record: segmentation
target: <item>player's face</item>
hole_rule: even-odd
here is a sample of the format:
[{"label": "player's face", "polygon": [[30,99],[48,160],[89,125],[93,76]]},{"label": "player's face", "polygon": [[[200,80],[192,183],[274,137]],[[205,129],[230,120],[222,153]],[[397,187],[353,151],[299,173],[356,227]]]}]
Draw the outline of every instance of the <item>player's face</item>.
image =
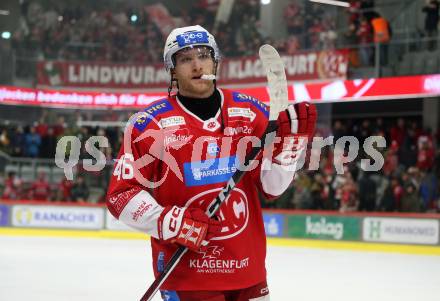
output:
[{"label": "player's face", "polygon": [[179,87],[179,93],[184,96],[196,98],[202,98],[209,97],[214,91],[214,85],[212,80],[206,80],[199,78],[204,74],[214,74],[214,62],[212,58],[210,49],[206,47],[198,47],[196,48],[189,48],[178,52],[175,56],[174,78],[177,79]]}]

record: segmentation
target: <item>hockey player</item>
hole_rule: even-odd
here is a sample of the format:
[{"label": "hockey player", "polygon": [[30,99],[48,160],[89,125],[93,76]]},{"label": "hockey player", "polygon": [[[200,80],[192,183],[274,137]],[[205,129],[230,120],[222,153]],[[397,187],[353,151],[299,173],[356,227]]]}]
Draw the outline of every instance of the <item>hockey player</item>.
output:
[{"label": "hockey player", "polygon": [[[265,266],[266,244],[264,225],[258,195],[258,191],[270,198],[277,197],[285,191],[294,179],[294,165],[299,156],[294,143],[275,143],[272,157],[261,159],[257,167],[247,172],[221,207],[215,219],[208,218],[205,210],[237,168],[250,136],[261,137],[268,122],[268,107],[251,96],[216,87],[215,77],[220,57],[219,50],[213,36],[199,25],[174,29],[167,38],[164,50],[164,61],[171,78],[168,97],[155,102],[146,108],[134,119],[131,132],[126,134],[108,190],[107,205],[112,214],[127,225],[151,235],[153,266],[156,277],[180,244],[192,250],[187,252],[161,288],[163,300],[257,301],[269,300]],[[316,120],[316,109],[312,104],[299,103],[280,113],[278,135],[282,141],[291,141],[298,136],[310,138],[313,134]],[[173,82],[178,88],[177,94],[172,94]]]}]

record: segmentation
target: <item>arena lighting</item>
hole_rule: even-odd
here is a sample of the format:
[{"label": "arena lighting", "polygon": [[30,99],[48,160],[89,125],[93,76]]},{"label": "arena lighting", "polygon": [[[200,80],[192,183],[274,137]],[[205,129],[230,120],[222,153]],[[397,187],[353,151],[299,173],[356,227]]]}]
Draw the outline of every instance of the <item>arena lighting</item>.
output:
[{"label": "arena lighting", "polygon": [[262,0],[260,1],[262,5],[266,5],[270,4],[271,0]]},{"label": "arena lighting", "polygon": [[11,37],[11,33],[8,31],[3,32],[1,33],[1,37],[4,39],[10,39]]},{"label": "arena lighting", "polygon": [[350,3],[342,1],[332,0],[309,0],[309,1],[317,3],[333,5],[337,6],[346,7],[350,7]]},{"label": "arena lighting", "polygon": [[11,13],[7,10],[0,10],[0,15],[5,15],[5,16],[10,14]]}]

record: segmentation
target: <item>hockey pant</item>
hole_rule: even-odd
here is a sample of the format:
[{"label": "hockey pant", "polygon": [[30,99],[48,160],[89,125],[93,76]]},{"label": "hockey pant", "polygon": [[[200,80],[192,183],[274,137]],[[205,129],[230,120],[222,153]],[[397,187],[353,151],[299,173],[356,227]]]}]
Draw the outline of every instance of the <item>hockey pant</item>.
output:
[{"label": "hockey pant", "polygon": [[161,291],[162,299],[169,301],[270,301],[269,292],[266,281],[263,282],[251,287],[243,289],[223,291],[173,291],[165,290]]}]

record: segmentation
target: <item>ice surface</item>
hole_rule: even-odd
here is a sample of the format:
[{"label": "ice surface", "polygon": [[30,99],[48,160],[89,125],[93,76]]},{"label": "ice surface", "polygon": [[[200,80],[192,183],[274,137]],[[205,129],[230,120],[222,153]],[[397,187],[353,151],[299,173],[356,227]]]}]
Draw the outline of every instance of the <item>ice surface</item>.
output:
[{"label": "ice surface", "polygon": [[[149,241],[81,238],[14,237],[0,236],[0,300],[5,301],[31,300],[36,301],[82,300],[87,301],[139,300],[152,280]],[[440,256],[426,256],[385,253],[362,252],[285,247],[269,247],[267,261],[269,287],[272,301],[286,300],[291,301],[363,301],[418,301],[440,301]],[[161,299],[157,295],[154,300]]]}]

